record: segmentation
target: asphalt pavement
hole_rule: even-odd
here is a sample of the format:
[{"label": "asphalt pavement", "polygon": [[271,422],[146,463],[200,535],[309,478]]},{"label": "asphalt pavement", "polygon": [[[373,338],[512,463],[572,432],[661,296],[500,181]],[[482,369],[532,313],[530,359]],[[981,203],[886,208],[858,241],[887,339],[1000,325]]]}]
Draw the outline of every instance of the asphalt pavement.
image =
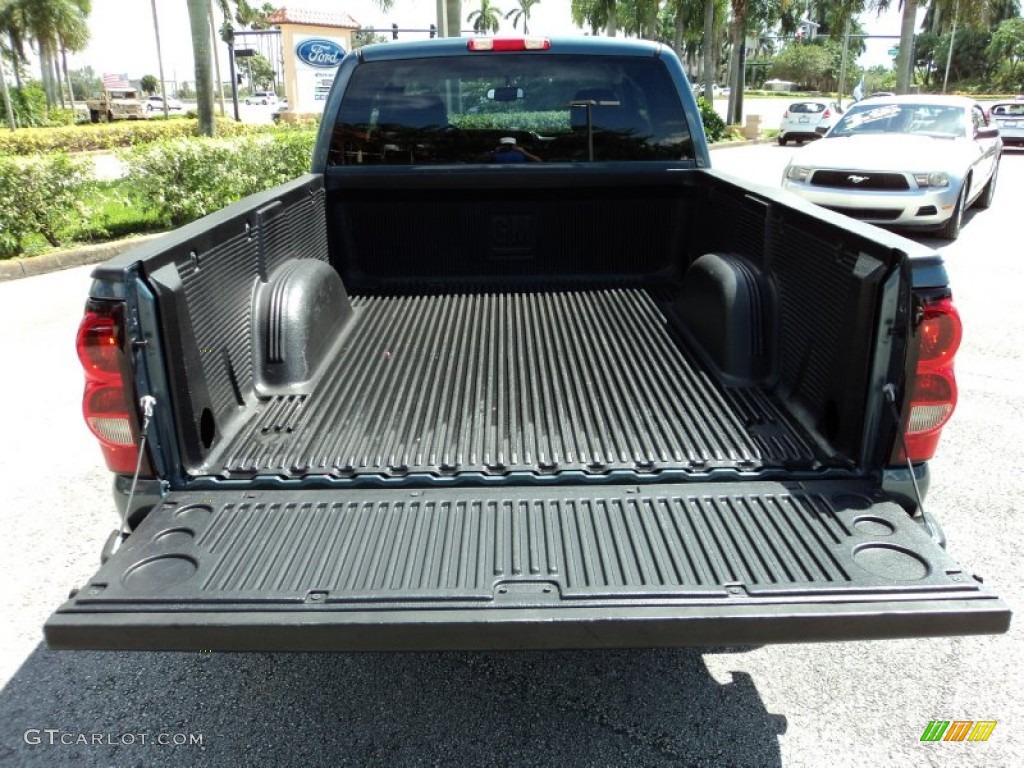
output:
[{"label": "asphalt pavement", "polygon": [[[1024,764],[1024,667],[1019,612],[1022,600],[1020,469],[1024,439],[1024,313],[1018,312],[1024,265],[1015,246],[1019,201],[1024,194],[1024,156],[1006,155],[993,208],[971,213],[957,243],[920,237],[944,253],[966,330],[957,365],[961,401],[934,460],[929,506],[945,527],[951,554],[993,586],[1019,613],[1009,634],[1000,636],[660,651],[409,654],[253,654],[52,652],[41,642],[41,625],[49,613],[96,569],[101,544],[115,523],[107,473],[79,412],[81,374],[72,344],[89,284],[89,266],[0,284],[0,350],[7,372],[0,380],[4,439],[0,441],[0,529],[4,534],[0,614],[0,766],[458,765],[1017,766]],[[789,153],[801,150],[766,144],[714,153],[715,165],[776,186]],[[996,720],[997,726],[985,743],[921,743],[922,732],[933,719]]]}]

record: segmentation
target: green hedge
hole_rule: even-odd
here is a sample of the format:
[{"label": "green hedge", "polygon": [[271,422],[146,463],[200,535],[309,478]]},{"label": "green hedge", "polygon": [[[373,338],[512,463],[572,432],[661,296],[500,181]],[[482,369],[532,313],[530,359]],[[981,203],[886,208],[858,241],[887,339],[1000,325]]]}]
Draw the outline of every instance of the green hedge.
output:
[{"label": "green hedge", "polygon": [[721,140],[725,137],[727,132],[726,123],[717,112],[712,103],[702,97],[698,97],[697,102],[699,107],[708,143],[713,143]]},{"label": "green hedge", "polygon": [[190,221],[219,209],[243,197],[297,177],[309,170],[316,132],[307,128],[286,127],[270,129],[255,135],[216,139],[178,138],[123,150],[121,156],[129,166],[129,177],[112,182],[92,181],[89,160],[59,153],[18,158],[0,156],[0,258],[7,258],[77,241],[116,237]]},{"label": "green hedge", "polygon": [[[197,135],[198,122],[194,119],[129,121],[48,128],[28,128],[0,133],[0,155],[24,155],[56,151],[71,152],[118,149],[176,138],[193,137]],[[218,136],[229,137],[259,134],[284,130],[308,130],[308,124],[284,124],[280,127],[267,124],[246,124],[227,119],[217,119],[215,131]]]},{"label": "green hedge", "polygon": [[129,167],[128,183],[133,185],[139,197],[148,201],[168,225],[180,225],[218,210],[241,198],[295,178],[309,170],[316,131],[284,129],[268,134],[230,139],[173,139],[124,151],[120,155]]},{"label": "green hedge", "polygon": [[47,156],[37,156],[25,158],[0,158],[0,259],[23,253],[26,240],[41,235],[52,247],[62,244],[62,231],[82,218],[84,190],[89,182],[87,164],[64,153]]}]

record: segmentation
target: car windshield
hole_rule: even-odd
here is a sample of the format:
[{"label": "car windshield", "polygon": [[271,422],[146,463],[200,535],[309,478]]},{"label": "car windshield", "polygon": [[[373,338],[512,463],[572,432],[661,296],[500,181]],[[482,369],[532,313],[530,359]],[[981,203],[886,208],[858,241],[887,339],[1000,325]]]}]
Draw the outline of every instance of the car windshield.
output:
[{"label": "car windshield", "polygon": [[850,108],[829,134],[829,138],[878,133],[927,135],[937,137],[955,137],[964,135],[966,128],[965,110],[958,106],[922,103],[907,104],[881,103],[861,103]]},{"label": "car windshield", "polygon": [[678,96],[663,64],[655,58],[519,54],[495,56],[451,57],[367,63],[357,68],[344,95],[330,150],[330,164],[418,164],[588,161],[593,160],[675,160],[693,157],[692,143]]}]

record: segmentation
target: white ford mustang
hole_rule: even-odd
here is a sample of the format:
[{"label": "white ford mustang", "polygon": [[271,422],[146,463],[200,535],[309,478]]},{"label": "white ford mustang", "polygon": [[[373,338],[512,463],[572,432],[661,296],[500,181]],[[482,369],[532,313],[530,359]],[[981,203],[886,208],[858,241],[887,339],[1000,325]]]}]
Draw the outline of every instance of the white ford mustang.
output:
[{"label": "white ford mustang", "polygon": [[853,105],[822,139],[796,152],[784,172],[783,187],[817,204],[875,224],[898,227],[918,227],[938,230],[941,236],[953,240],[960,234],[964,211],[973,204],[986,209],[993,201],[1002,146],[997,126],[990,124],[982,107],[968,98],[946,96],[894,96],[868,99]]}]

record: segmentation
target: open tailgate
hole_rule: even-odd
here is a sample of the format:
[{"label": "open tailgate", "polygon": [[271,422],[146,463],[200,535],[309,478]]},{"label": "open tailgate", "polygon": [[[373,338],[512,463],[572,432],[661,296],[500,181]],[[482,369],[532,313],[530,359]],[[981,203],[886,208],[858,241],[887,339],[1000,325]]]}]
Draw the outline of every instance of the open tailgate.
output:
[{"label": "open tailgate", "polygon": [[114,556],[45,623],[48,645],[65,649],[393,650],[637,647],[782,642],[995,633],[1008,630],[1009,608],[935,544],[901,508],[856,482],[759,483],[469,488],[177,492],[156,508]]}]

